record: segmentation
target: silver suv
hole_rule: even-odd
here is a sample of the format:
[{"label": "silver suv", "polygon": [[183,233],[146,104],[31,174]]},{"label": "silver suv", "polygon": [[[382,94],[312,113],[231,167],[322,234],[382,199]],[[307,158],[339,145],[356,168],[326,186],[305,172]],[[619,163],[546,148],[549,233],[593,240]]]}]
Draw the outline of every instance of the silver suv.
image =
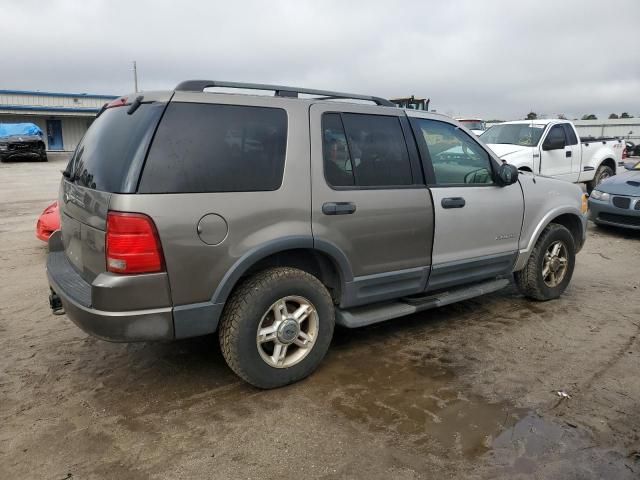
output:
[{"label": "silver suv", "polygon": [[[120,98],[106,106],[83,138],[63,174],[60,187],[61,229],[50,238],[47,270],[51,289],[50,302],[55,314],[64,312],[83,330],[109,341],[173,340],[217,332],[224,357],[236,374],[257,387],[271,388],[297,381],[312,373],[326,353],[336,324],[351,328],[384,321],[491,292],[508,285],[512,276],[524,295],[540,301],[556,298],[565,290],[572,276],[576,254],[585,242],[586,200],[577,185],[519,172],[512,166],[503,163],[469,131],[447,116],[400,109],[382,98],[279,86],[188,80],[169,92],[152,92]],[[273,90],[274,96],[205,92],[212,87]]]}]

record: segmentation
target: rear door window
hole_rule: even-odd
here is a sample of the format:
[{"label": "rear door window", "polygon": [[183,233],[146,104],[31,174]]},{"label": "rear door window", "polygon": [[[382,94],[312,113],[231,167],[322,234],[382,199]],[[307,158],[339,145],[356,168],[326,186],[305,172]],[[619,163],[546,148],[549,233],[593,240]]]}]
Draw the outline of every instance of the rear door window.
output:
[{"label": "rear door window", "polygon": [[323,154],[326,180],[331,185],[337,187],[374,187],[385,188],[410,185],[414,184],[409,154],[403,132],[398,117],[348,113],[325,113],[323,117]]},{"label": "rear door window", "polygon": [[141,104],[132,114],[128,114],[129,106],[110,108],[104,111],[92,124],[78,145],[67,169],[71,181],[81,186],[97,190],[116,193],[134,191],[138,180],[130,178],[131,167],[138,162],[142,163],[152,134],[166,104],[162,103]]},{"label": "rear door window", "polygon": [[323,115],[322,120],[324,169],[327,182],[333,186],[355,186],[355,181],[353,168],[346,136],[340,115],[337,113],[328,113]]},{"label": "rear door window", "polygon": [[184,193],[207,192],[261,191],[277,190],[282,183],[287,141],[287,116],[284,109],[247,106],[212,104],[176,103],[170,103],[157,131],[144,167],[138,191],[142,193]]}]

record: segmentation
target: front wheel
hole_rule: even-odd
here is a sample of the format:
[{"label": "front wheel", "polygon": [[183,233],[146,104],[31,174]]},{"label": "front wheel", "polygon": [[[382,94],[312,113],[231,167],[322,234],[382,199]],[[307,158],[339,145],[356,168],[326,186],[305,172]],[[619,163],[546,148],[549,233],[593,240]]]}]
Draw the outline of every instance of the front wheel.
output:
[{"label": "front wheel", "polygon": [[521,292],[528,297],[540,301],[545,301],[557,298],[564,292],[571,279],[575,264],[575,245],[573,237],[567,228],[561,225],[552,223],[545,228],[537,242],[524,268],[514,274],[516,284]]},{"label": "front wheel", "polygon": [[596,172],[593,180],[587,183],[587,190],[589,194],[603,181],[610,177],[615,175],[615,173],[611,167],[604,165],[600,165]]},{"label": "front wheel", "polygon": [[219,339],[223,355],[230,368],[248,383],[260,388],[275,388],[295,382],[311,374],[318,366],[328,350],[333,334],[335,319],[334,305],[327,289],[316,277],[304,271],[288,267],[268,269],[249,278],[234,291],[224,310],[219,331]]}]

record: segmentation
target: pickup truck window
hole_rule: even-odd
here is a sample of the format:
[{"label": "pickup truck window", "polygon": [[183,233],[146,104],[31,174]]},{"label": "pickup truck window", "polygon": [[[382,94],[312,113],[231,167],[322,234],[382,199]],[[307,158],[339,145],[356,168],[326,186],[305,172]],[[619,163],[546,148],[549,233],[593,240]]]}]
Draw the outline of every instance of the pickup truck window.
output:
[{"label": "pickup truck window", "polygon": [[385,187],[412,185],[413,179],[409,155],[400,123],[398,117],[345,113],[325,113],[322,120],[324,169],[327,182],[332,186]]},{"label": "pickup truck window", "polygon": [[464,132],[454,125],[444,122],[421,119],[416,122],[426,144],[437,184],[442,185],[480,184],[493,184],[489,154]]},{"label": "pickup truck window", "polygon": [[524,146],[533,146],[537,145],[544,131],[544,125],[536,125],[524,124],[513,124],[495,125],[490,128],[480,136],[485,144],[508,144]]},{"label": "pickup truck window", "polygon": [[577,137],[573,129],[569,124],[565,123],[563,126],[565,131],[565,135],[567,140],[565,145],[576,145],[578,142]]},{"label": "pickup truck window", "polygon": [[565,145],[567,145],[565,131],[562,125],[556,125],[552,127],[547,136],[544,143],[546,145],[553,145],[557,144],[561,142]]}]

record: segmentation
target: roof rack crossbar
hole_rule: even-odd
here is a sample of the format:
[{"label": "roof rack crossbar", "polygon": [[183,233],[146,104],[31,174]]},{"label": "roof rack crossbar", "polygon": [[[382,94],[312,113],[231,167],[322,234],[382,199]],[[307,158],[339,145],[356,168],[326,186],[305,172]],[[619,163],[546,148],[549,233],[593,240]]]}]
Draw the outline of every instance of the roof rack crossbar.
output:
[{"label": "roof rack crossbar", "polygon": [[224,88],[232,88],[254,90],[270,90],[274,91],[276,96],[297,98],[299,94],[305,94],[322,96],[326,99],[352,99],[357,100],[370,101],[382,106],[397,107],[391,102],[383,98],[363,95],[312,89],[292,87],[276,85],[234,82],[206,80],[189,80],[182,82],[176,86],[175,91],[191,91],[200,92],[207,88],[219,87]]}]

